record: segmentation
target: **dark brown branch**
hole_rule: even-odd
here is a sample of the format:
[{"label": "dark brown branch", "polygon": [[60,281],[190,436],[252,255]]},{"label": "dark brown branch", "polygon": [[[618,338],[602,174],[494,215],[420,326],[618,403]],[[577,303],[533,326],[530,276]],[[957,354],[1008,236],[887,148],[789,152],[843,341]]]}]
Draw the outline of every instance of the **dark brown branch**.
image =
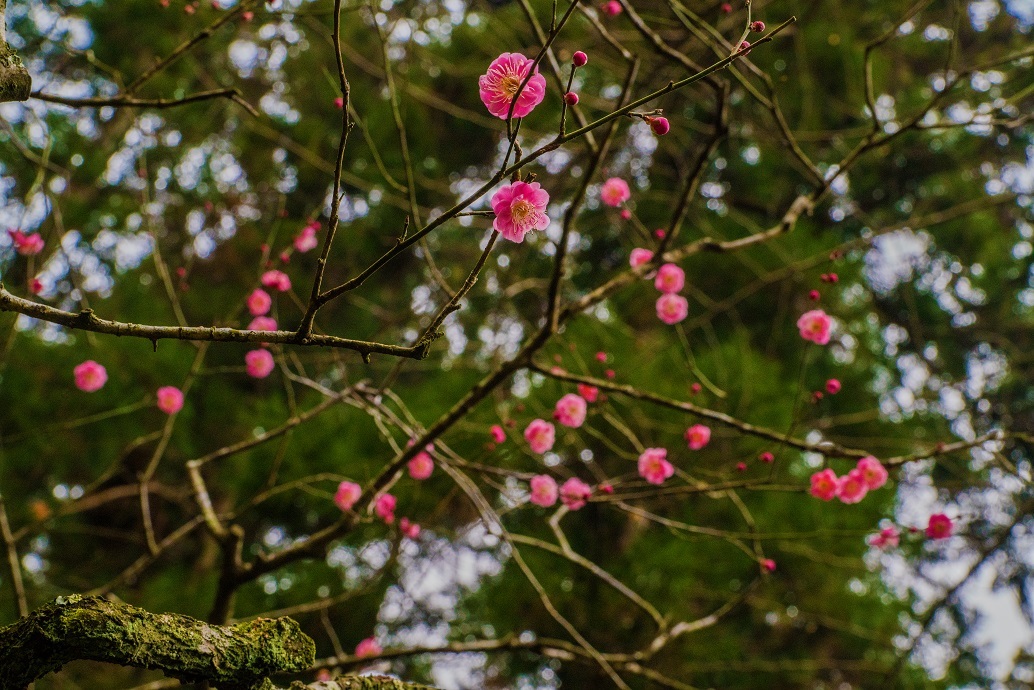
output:
[{"label": "dark brown branch", "polygon": [[351,350],[361,353],[365,358],[372,354],[383,354],[412,359],[424,359],[434,338],[433,334],[411,347],[390,345],[317,334],[301,337],[295,331],[258,331],[219,327],[196,327],[158,326],[128,323],[108,320],[97,317],[92,310],[86,309],[77,313],[65,311],[15,296],[9,292],[0,283],[0,312],[14,312],[71,328],[118,336],[138,337],[156,342],[162,339],[170,339],[206,342],[267,343],[325,347]]}]

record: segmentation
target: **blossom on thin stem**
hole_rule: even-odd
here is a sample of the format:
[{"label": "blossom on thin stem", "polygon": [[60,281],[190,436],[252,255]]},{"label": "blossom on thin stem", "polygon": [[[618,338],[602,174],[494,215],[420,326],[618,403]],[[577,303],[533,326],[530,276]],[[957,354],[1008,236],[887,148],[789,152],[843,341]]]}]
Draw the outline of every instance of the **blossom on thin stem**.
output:
[{"label": "blossom on thin stem", "polygon": [[629,199],[631,195],[630,188],[626,181],[617,177],[613,177],[606,180],[603,184],[600,193],[601,199],[607,206],[617,207]]},{"label": "blossom on thin stem", "polygon": [[499,189],[493,196],[491,202],[495,218],[493,222],[494,229],[500,232],[504,238],[520,244],[527,233],[533,230],[545,230],[549,225],[549,217],[545,212],[550,196],[537,182],[529,183],[519,181]]},{"label": "blossom on thin stem", "polygon": [[667,450],[663,448],[647,448],[638,458],[638,472],[648,483],[659,485],[674,474],[674,467],[667,459]]},{"label": "blossom on thin stem", "polygon": [[572,477],[564,482],[560,489],[560,496],[561,500],[568,509],[573,511],[582,508],[586,503],[592,492],[592,488],[587,484],[576,477]]},{"label": "blossom on thin stem", "polygon": [[101,389],[105,384],[108,378],[105,367],[92,360],[86,360],[75,367],[73,371],[76,387],[85,392],[94,392]]},{"label": "blossom on thin stem", "polygon": [[534,504],[543,507],[549,507],[555,504],[558,498],[559,490],[556,482],[550,475],[537,475],[530,480],[530,492],[529,501]]},{"label": "blossom on thin stem", "polygon": [[[528,75],[534,61],[518,53],[503,53],[491,63],[486,73],[479,78],[479,94],[482,101],[492,115],[506,120],[512,102],[520,86]],[[522,90],[513,108],[513,117],[521,118],[527,116],[545,97],[546,81],[537,68]]]}]

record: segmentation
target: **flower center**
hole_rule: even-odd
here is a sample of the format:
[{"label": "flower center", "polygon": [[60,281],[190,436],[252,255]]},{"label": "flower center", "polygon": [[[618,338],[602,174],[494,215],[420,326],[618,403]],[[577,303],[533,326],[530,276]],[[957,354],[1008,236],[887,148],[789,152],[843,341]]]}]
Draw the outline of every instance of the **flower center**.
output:
[{"label": "flower center", "polygon": [[511,215],[513,220],[516,225],[521,226],[525,224],[531,217],[535,210],[533,204],[526,200],[522,199],[513,203],[511,207]]},{"label": "flower center", "polygon": [[501,87],[503,92],[511,99],[515,96],[520,86],[522,80],[518,75],[510,74],[503,77],[501,81]]}]

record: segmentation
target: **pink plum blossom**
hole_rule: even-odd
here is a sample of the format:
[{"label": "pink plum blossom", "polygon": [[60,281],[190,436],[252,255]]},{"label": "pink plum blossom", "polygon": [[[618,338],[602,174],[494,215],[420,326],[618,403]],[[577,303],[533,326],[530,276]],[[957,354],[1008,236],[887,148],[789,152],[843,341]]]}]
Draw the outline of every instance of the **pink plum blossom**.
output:
[{"label": "pink plum blossom", "polygon": [[829,501],[833,499],[837,492],[839,480],[834,471],[830,467],[810,475],[810,493],[811,495],[824,501]]},{"label": "pink plum blossom", "polygon": [[874,547],[882,549],[894,548],[899,545],[900,537],[900,533],[896,527],[891,526],[883,528],[876,534],[870,536],[867,540],[868,544]]},{"label": "pink plum blossom", "polygon": [[587,484],[576,477],[572,477],[564,482],[560,489],[560,497],[565,506],[572,511],[581,509],[586,503],[587,499],[591,496],[592,488]]},{"label": "pink plum blossom", "polygon": [[823,310],[811,310],[802,314],[797,323],[802,338],[817,343],[815,344],[824,345],[830,341],[831,319]]},{"label": "pink plum blossom", "polygon": [[184,402],[184,396],[181,390],[172,386],[163,386],[158,389],[156,393],[158,408],[163,412],[169,415],[175,414],[182,409]]},{"label": "pink plum blossom", "polygon": [[74,368],[73,372],[76,387],[85,392],[94,392],[101,389],[105,384],[108,378],[105,367],[92,360],[86,360]]},{"label": "pink plum blossom", "polygon": [[578,428],[583,424],[586,416],[587,406],[585,399],[576,394],[567,394],[557,401],[553,417],[562,425],[573,428]]},{"label": "pink plum blossom", "polygon": [[667,450],[663,448],[647,448],[638,458],[638,474],[652,484],[659,485],[674,474],[674,467],[667,459]]},{"label": "pink plum blossom", "polygon": [[380,655],[383,651],[382,647],[381,647],[372,636],[364,639],[357,644],[355,651],[355,656],[358,658],[366,658]]},{"label": "pink plum blossom", "polygon": [[950,517],[942,513],[937,513],[930,516],[925,532],[926,536],[931,539],[946,539],[952,535],[954,524]]},{"label": "pink plum blossom", "polygon": [[530,494],[529,501],[534,504],[543,507],[549,507],[555,504],[558,498],[558,487],[556,482],[550,475],[536,475],[530,481]]},{"label": "pink plum blossom", "polygon": [[689,449],[694,450],[699,450],[706,446],[710,440],[711,434],[710,428],[701,424],[696,424],[688,428],[684,434],[684,437],[687,442]]},{"label": "pink plum blossom", "polygon": [[35,255],[40,253],[44,247],[44,241],[39,233],[26,234],[18,230],[7,230],[14,247],[18,254],[25,256]]},{"label": "pink plum blossom", "polygon": [[549,199],[548,193],[536,182],[529,183],[518,181],[499,189],[492,197],[491,203],[495,216],[493,227],[507,239],[518,243],[522,242],[526,233],[532,230],[545,230],[549,225],[549,217],[545,212]]},{"label": "pink plum blossom", "polygon": [[269,270],[262,274],[260,281],[263,286],[281,292],[285,292],[291,289],[291,282],[289,277],[281,271],[277,270]]},{"label": "pink plum blossom", "polygon": [[825,386],[826,390],[829,394],[834,395],[840,391],[842,386],[840,380],[833,378],[826,381]]},{"label": "pink plum blossom", "polygon": [[587,56],[585,52],[581,51],[575,51],[572,57],[572,62],[575,67],[581,67],[587,65]]},{"label": "pink plum blossom", "polygon": [[382,494],[375,500],[374,510],[375,514],[384,521],[384,523],[389,525],[393,523],[395,518],[394,512],[397,504],[397,498],[391,494]]},{"label": "pink plum blossom", "polygon": [[618,207],[630,198],[631,194],[629,186],[627,182],[621,178],[613,177],[608,179],[603,183],[600,193],[603,203],[612,207]]},{"label": "pink plum blossom", "polygon": [[319,244],[316,235],[319,228],[318,224],[316,225],[310,224],[303,228],[298,235],[294,238],[293,243],[295,250],[301,253],[305,253],[315,248]]},{"label": "pink plum blossom", "polygon": [[555,428],[553,424],[540,419],[535,419],[529,424],[525,430],[524,435],[532,451],[540,454],[551,450],[555,442]]},{"label": "pink plum blossom", "polygon": [[[481,100],[492,115],[502,119],[507,119],[513,99],[535,62],[519,53],[503,53],[491,63],[486,74],[479,77],[479,92]],[[544,99],[546,88],[546,81],[537,68],[521,92],[513,109],[513,117],[521,118],[527,116]]]},{"label": "pink plum blossom", "polygon": [[888,472],[878,459],[872,456],[867,456],[858,461],[856,468],[861,474],[868,490],[875,490],[880,488],[886,484],[888,477]]},{"label": "pink plum blossom", "polygon": [[664,117],[648,117],[644,119],[649,125],[654,134],[658,136],[665,136],[670,130],[670,123],[668,119]]},{"label": "pink plum blossom", "polygon": [[848,474],[839,478],[837,484],[836,495],[844,504],[854,504],[860,502],[868,492],[868,488],[864,473],[857,468],[851,470]]},{"label": "pink plum blossom", "polygon": [[404,516],[399,523],[400,532],[406,537],[412,540],[417,539],[421,531],[421,527],[418,523],[412,522]]},{"label": "pink plum blossom", "polygon": [[434,463],[432,457],[425,451],[421,451],[409,461],[407,466],[410,477],[419,481],[425,480],[430,477],[434,469]]},{"label": "pink plum blossom", "polygon": [[606,14],[613,17],[619,15],[623,10],[621,4],[616,0],[610,0],[603,4],[603,10]]},{"label": "pink plum blossom", "polygon": [[273,356],[268,350],[262,349],[257,349],[246,352],[245,359],[247,374],[254,378],[266,378],[273,370],[275,365]]},{"label": "pink plum blossom", "polygon": [[250,313],[254,316],[261,316],[266,314],[270,310],[272,303],[272,299],[268,293],[261,289],[256,288],[247,298],[247,306]]},{"label": "pink plum blossom", "polygon": [[688,316],[688,301],[683,297],[677,294],[668,293],[670,294],[664,294],[656,301],[656,310],[658,318],[666,324],[673,325],[682,321]]},{"label": "pink plum blossom", "polygon": [[654,257],[654,252],[650,250],[642,248],[635,248],[630,252],[629,259],[630,266],[634,268],[649,262]]},{"label": "pink plum blossom", "polygon": [[661,266],[658,270],[655,280],[655,288],[663,293],[677,293],[683,289],[685,282],[685,274],[683,270],[675,264],[668,263]]},{"label": "pink plum blossom", "polygon": [[768,572],[775,572],[777,565],[773,559],[765,558],[760,561],[760,564],[763,569]]},{"label": "pink plum blossom", "polygon": [[492,425],[490,429],[490,433],[492,437],[494,442],[498,444],[505,442],[507,437],[505,431],[502,426],[498,425]]},{"label": "pink plum blossom", "polygon": [[579,383],[577,386],[578,393],[587,403],[594,403],[598,399],[599,393],[599,388],[586,384]]},{"label": "pink plum blossom", "polygon": [[351,509],[359,499],[362,493],[362,489],[359,484],[349,481],[342,481],[339,485],[335,494],[334,499],[335,504],[343,511],[347,511]]}]

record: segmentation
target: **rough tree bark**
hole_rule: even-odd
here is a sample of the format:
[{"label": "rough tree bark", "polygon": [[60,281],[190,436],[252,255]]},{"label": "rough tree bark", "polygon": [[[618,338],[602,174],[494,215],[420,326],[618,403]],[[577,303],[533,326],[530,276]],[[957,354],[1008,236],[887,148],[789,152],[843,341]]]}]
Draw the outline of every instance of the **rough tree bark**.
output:
[{"label": "rough tree bark", "polygon": [[31,79],[20,58],[8,44],[5,39],[5,32],[6,24],[5,15],[7,0],[0,0],[0,103],[10,101],[22,101],[28,99],[31,91]]},{"label": "rough tree bark", "polygon": [[[95,597],[72,596],[59,598],[0,631],[0,690],[23,690],[32,682],[74,660],[92,660],[160,671],[183,682],[197,683],[206,681],[228,690],[274,690],[275,686],[267,677],[275,673],[307,671],[314,663],[315,645],[291,618],[258,619],[231,626],[215,626],[180,614],[154,614],[135,607]],[[420,690],[421,686],[402,683],[389,677],[346,677],[312,685],[292,684],[292,689],[329,690]]]}]

